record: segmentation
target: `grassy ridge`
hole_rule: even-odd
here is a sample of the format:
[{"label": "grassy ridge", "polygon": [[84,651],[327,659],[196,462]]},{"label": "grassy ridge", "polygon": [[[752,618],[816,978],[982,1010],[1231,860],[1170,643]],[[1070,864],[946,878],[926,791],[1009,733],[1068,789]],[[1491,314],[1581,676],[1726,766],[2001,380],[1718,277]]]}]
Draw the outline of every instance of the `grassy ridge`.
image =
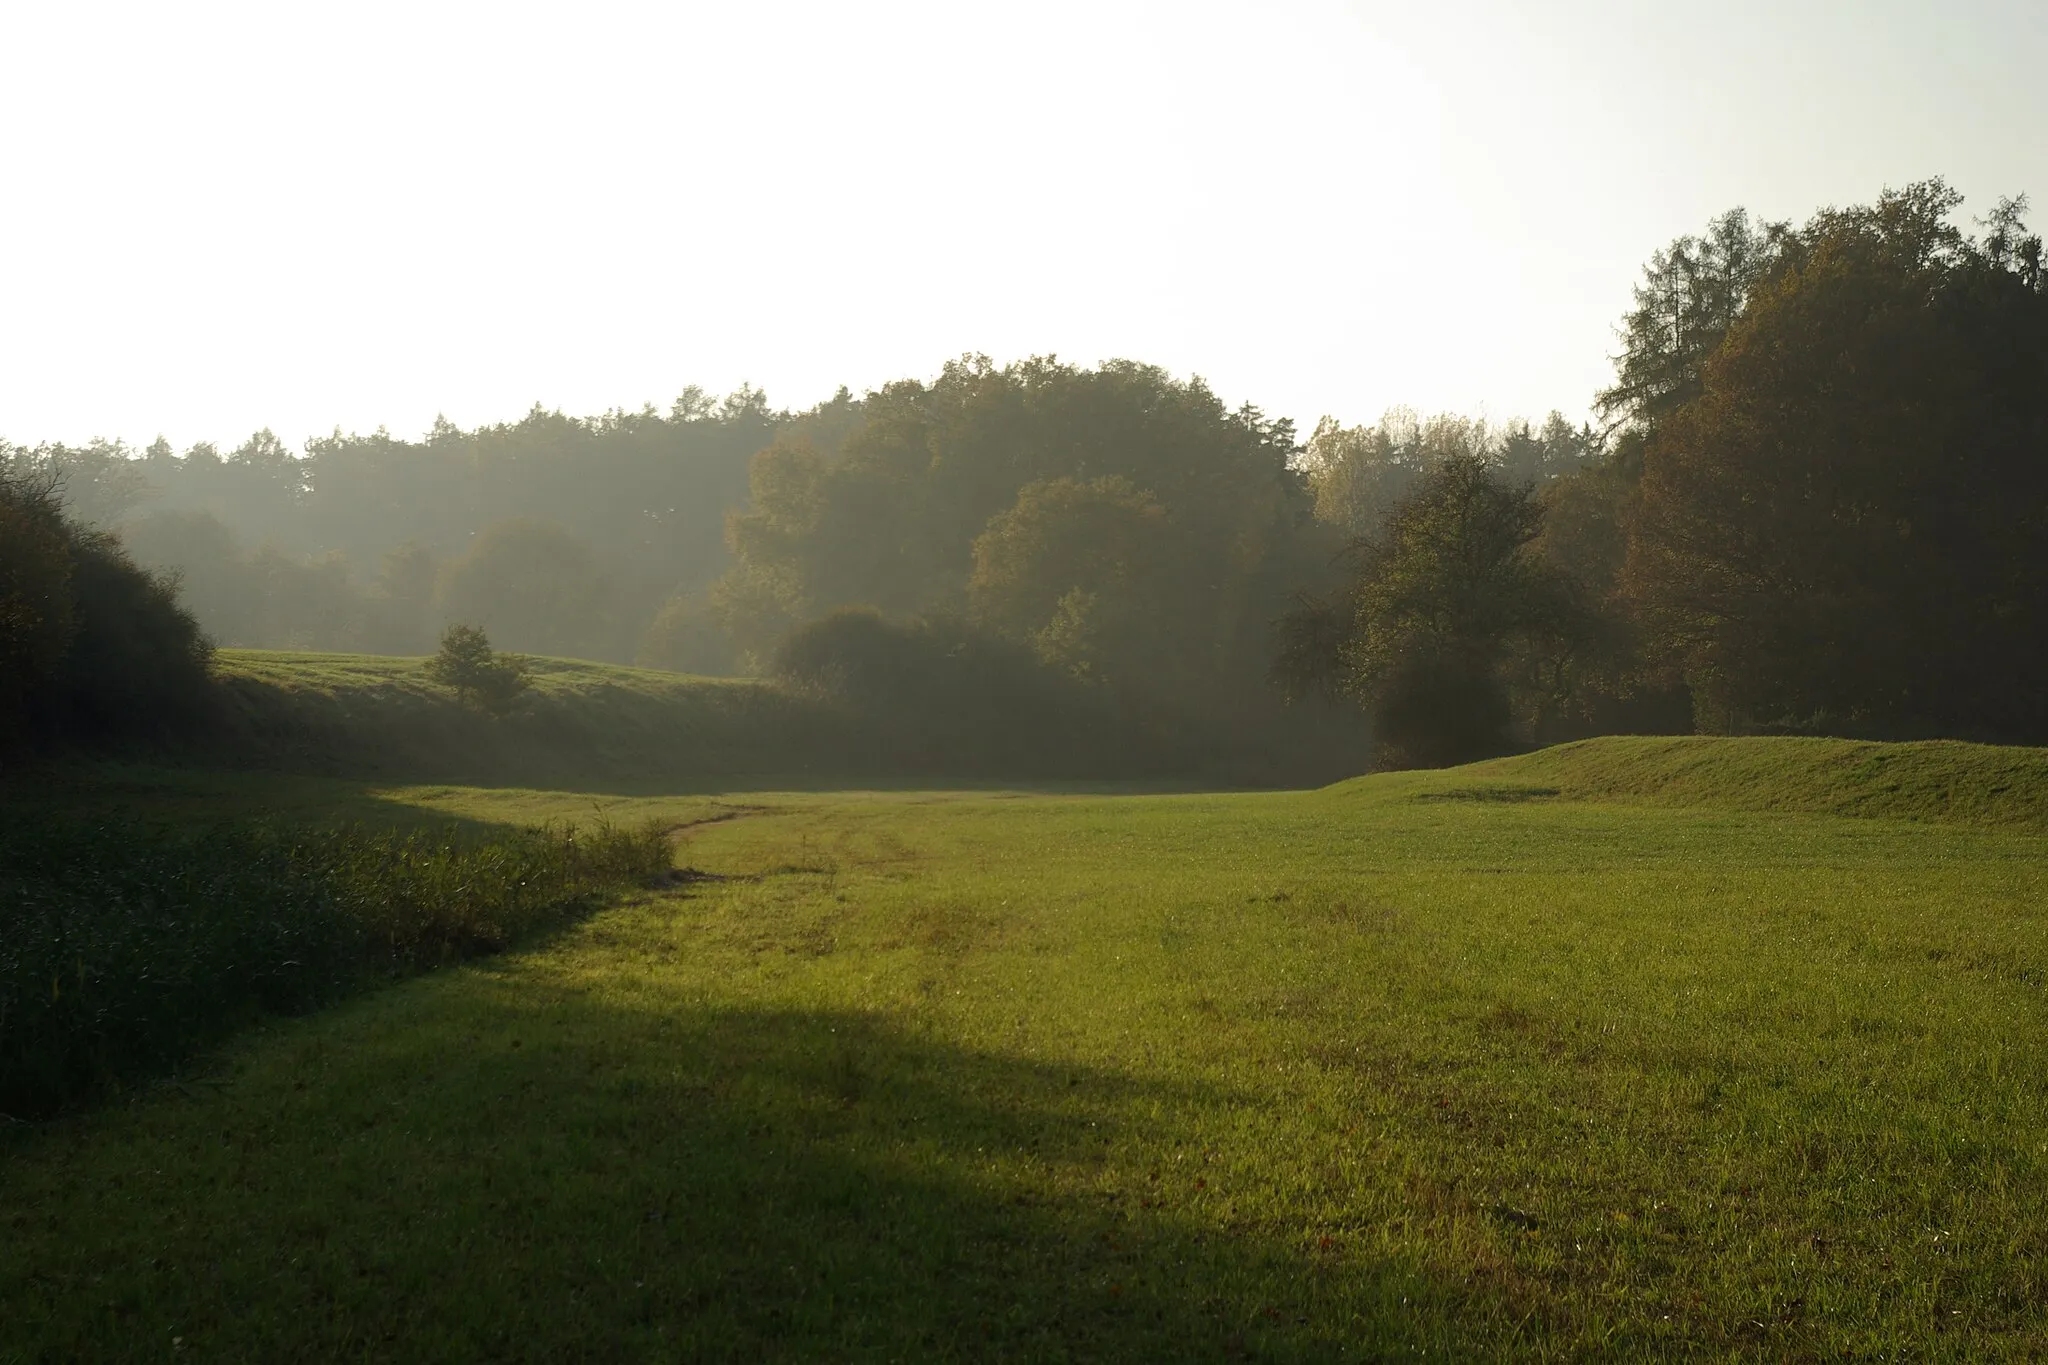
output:
[{"label": "grassy ridge", "polygon": [[984,704],[965,686],[919,706],[863,705],[757,679],[712,679],[574,660],[532,659],[532,691],[505,717],[478,714],[426,678],[423,659],[234,650],[220,653],[215,668],[225,699],[221,724],[194,758],[277,770],[410,780],[561,785],[603,790],[655,784],[666,790],[716,790],[738,781],[805,787],[933,777],[1113,778],[1203,771],[1216,756],[1135,735],[1084,732],[1083,719],[1100,731],[1110,712],[1092,704],[1058,724]]},{"label": "grassy ridge", "polygon": [[[159,1355],[178,1345],[230,1359],[401,1352],[450,1358],[823,1359],[2035,1359],[2048,1332],[2047,866],[2023,821],[1885,820],[1766,808],[1743,780],[1696,778],[1688,807],[1657,765],[1681,761],[1626,741],[1442,773],[1384,775],[1317,792],[1126,798],[852,794],[637,801],[636,812],[686,826],[683,858],[711,878],[607,911],[541,947],[427,977],[248,1041],[225,1057],[215,1093],[164,1097],[0,1139],[0,1359]],[[437,788],[407,798],[474,820],[580,814],[582,796]],[[1771,740],[1733,773],[1835,751]],[[1800,801],[1837,804],[1850,779],[1815,777]]]},{"label": "grassy ridge", "polygon": [[1458,770],[1457,786],[1472,778],[1475,792],[1494,782],[1574,799],[1642,801],[1674,806],[1815,813],[2048,831],[2048,750],[1942,741],[1891,743],[1808,738],[1612,737],[1573,743]]},{"label": "grassy ridge", "polygon": [[423,659],[229,650],[216,656],[216,674],[227,697],[224,743],[228,752],[245,761],[289,770],[478,781],[578,780],[665,777],[681,782],[763,772],[794,777],[858,754],[861,737],[846,716],[759,681],[698,678],[582,661],[533,659],[533,691],[518,713],[501,719],[475,713],[425,678]]},{"label": "grassy ridge", "polygon": [[[1093,773],[1086,756],[1039,753],[1037,763],[1014,754],[910,757],[911,741],[870,717],[760,680],[700,678],[584,661],[536,659],[531,699],[519,714],[501,720],[471,712],[425,678],[422,659],[241,650],[221,651],[216,668],[228,700],[223,743],[237,760],[266,768],[396,780],[716,791],[736,783],[803,788],[931,775],[1076,777]],[[1612,737],[1569,744],[1459,769],[1449,783],[1467,794],[1543,796],[1922,820],[2048,830],[2048,751],[1941,741],[1902,743],[1783,738]],[[1178,770],[1192,775],[1205,764],[1187,760]]]}]

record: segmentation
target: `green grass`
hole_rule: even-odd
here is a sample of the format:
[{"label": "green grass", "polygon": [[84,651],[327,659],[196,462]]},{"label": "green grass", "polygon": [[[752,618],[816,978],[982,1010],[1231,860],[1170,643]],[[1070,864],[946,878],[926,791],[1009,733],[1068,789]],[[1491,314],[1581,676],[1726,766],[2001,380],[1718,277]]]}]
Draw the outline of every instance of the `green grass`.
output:
[{"label": "green grass", "polygon": [[[425,657],[411,657],[242,649],[219,650],[215,659],[224,678],[265,682],[274,686],[317,692],[336,698],[355,692],[393,691],[433,699],[446,698],[447,692],[424,679]],[[545,697],[585,697],[625,691],[656,700],[671,700],[707,692],[759,691],[767,685],[751,679],[706,677],[579,660],[526,656],[536,691]]]},{"label": "green grass", "polygon": [[1710,805],[1750,810],[1799,811],[2048,831],[2048,751],[1943,741],[1895,743],[1808,738],[1631,737],[1584,741],[1471,768],[1472,773],[1526,784],[1577,799],[1647,801],[1680,806]]},{"label": "green grass", "polygon": [[757,680],[700,678],[584,661],[532,658],[532,689],[514,714],[498,719],[463,707],[450,691],[427,681],[425,659],[224,649],[214,667],[224,695],[224,732],[207,738],[204,754],[225,750],[256,766],[351,776],[486,782],[537,781],[590,788],[656,780],[670,790],[680,781],[714,788],[739,775],[772,775],[801,785],[823,770],[847,770],[865,759],[864,736],[850,718],[816,702]]},{"label": "green grass", "polygon": [[497,718],[463,706],[451,691],[428,681],[423,659],[225,649],[215,657],[221,700],[219,720],[188,755],[199,763],[366,779],[536,785],[605,794],[639,790],[716,792],[736,785],[812,789],[995,776],[1012,781],[1089,778],[1109,782],[1142,771],[1159,783],[1168,774],[1209,776],[1217,755],[1108,745],[1063,732],[1043,740],[1018,732],[1015,716],[938,735],[921,713],[872,712],[761,679],[715,679],[575,660],[530,658],[532,687],[509,714]]},{"label": "green grass", "polygon": [[[2048,1332],[2048,867],[2031,801],[2043,753],[1939,748],[1877,751],[1900,796],[1834,747],[1611,741],[1450,772],[1380,776],[1317,792],[1126,797],[926,793],[748,793],[619,803],[678,826],[679,862],[715,875],[605,911],[545,945],[417,980],[242,1041],[200,1083],[9,1135],[0,1151],[0,1358],[363,1357],[649,1359],[2037,1358]],[[441,788],[366,792],[359,798],[482,822],[587,812],[587,795]],[[2009,770],[2011,797],[1965,797],[1963,787]]]},{"label": "green grass", "polygon": [[359,827],[311,828],[244,820],[198,829],[35,812],[10,804],[0,825],[0,1113],[43,1114],[165,1068],[258,1014],[306,1011],[381,980],[496,950],[585,912],[601,896],[666,873],[669,850],[659,831],[557,828],[472,832],[443,823],[400,831]]}]

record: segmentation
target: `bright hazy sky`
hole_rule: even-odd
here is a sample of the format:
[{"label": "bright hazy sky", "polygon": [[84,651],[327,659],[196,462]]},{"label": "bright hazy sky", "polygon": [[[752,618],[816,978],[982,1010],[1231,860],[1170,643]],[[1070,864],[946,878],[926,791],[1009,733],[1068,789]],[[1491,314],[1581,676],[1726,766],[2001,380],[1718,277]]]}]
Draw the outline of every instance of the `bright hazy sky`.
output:
[{"label": "bright hazy sky", "polygon": [[1744,0],[1682,6],[1665,0],[1369,0],[732,3],[46,3],[0,0],[0,435],[17,440],[234,441],[267,424],[293,444],[334,427],[419,434],[439,411],[465,426],[519,415],[535,401],[583,414],[753,381],[782,407],[937,369],[960,352],[1149,360],[1308,426],[1323,412],[1368,421],[1390,404],[1504,415],[1586,411],[1643,259],[1730,205],[1792,219],[1942,173],[1984,214],[2000,195],[2033,192],[2048,220],[2048,4],[2041,0]]}]

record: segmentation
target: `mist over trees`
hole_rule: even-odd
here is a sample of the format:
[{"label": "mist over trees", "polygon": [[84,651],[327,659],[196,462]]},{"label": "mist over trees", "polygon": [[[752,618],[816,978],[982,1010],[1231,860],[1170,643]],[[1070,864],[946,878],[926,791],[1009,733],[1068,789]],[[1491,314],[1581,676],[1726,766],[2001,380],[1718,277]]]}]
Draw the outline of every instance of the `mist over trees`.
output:
[{"label": "mist over trees", "polygon": [[1248,407],[1230,411],[1199,380],[1177,381],[1154,367],[1116,361],[1091,371],[1043,357],[1003,368],[977,358],[954,362],[933,382],[902,381],[869,396],[837,453],[828,454],[799,426],[753,463],[750,506],[730,523],[736,562],[710,595],[744,649],[761,650],[801,623],[842,606],[872,606],[887,616],[959,615],[1070,676],[1148,692],[1159,706],[1201,715],[1267,702],[1263,678],[1271,621],[1298,579],[1319,569],[1318,541],[1291,426]]},{"label": "mist over trees", "polygon": [[1589,426],[1573,427],[1561,413],[1553,412],[1539,429],[1519,420],[1497,425],[1444,413],[1426,418],[1410,409],[1396,408],[1371,426],[1343,427],[1335,418],[1323,417],[1304,447],[1300,463],[1311,483],[1317,519],[1360,539],[1375,535],[1402,500],[1414,493],[1431,472],[1451,461],[1477,462],[1505,485],[1538,485],[1574,472],[1600,459],[1603,445]]},{"label": "mist over trees", "polygon": [[2048,287],[2023,201],[2000,203],[1972,236],[1954,225],[1960,198],[1936,180],[1792,226],[1732,211],[1651,255],[1620,333],[1614,383],[1595,400],[1601,426],[1394,411],[1365,426],[1324,418],[1310,434],[1151,366],[960,358],[937,375],[787,413],[753,390],[584,419],[546,411],[466,432],[442,420],[419,441],[335,433],[294,454],[266,430],[232,448],[6,447],[4,602],[10,690],[88,635],[70,603],[107,564],[95,601],[172,591],[219,644],[426,654],[450,625],[478,627],[502,648],[701,672],[765,674],[902,719],[945,714],[956,738],[1004,716],[940,699],[968,687],[1030,715],[1119,730],[1154,756],[1200,736],[1344,756],[1369,727],[1385,762],[1442,763],[1580,734],[1695,728],[2048,740]]},{"label": "mist over trees", "polygon": [[[678,588],[708,585],[727,565],[722,526],[728,510],[745,500],[748,458],[772,440],[779,421],[757,390],[744,389],[719,401],[690,388],[665,413],[650,409],[582,419],[536,409],[519,421],[463,431],[443,421],[418,442],[378,433],[317,438],[297,457],[265,430],[226,453],[206,442],[177,453],[162,439],[138,453],[118,443],[12,449],[15,461],[59,473],[69,515],[83,524],[120,532],[140,563],[179,575],[193,610],[221,645],[427,653],[444,625],[481,606],[514,613],[496,633],[508,647],[543,653],[561,649],[627,663],[635,657],[640,635]],[[516,543],[548,547],[556,565],[577,564],[578,586],[549,607],[513,609],[509,586],[490,602],[474,556]]]}]

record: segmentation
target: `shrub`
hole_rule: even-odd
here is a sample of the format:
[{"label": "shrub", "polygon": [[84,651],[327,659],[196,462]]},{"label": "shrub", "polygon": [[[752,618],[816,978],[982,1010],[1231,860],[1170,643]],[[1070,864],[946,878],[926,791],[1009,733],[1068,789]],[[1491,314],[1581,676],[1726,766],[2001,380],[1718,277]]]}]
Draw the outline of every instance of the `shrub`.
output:
[{"label": "shrub", "polygon": [[175,579],[150,573],[133,562],[115,538],[69,520],[64,514],[57,472],[0,446],[0,747],[26,736],[48,744],[91,742],[120,737],[159,738],[198,721],[211,697],[209,670],[212,646],[177,600]]},{"label": "shrub", "polygon": [[13,477],[0,465],[0,741],[12,727],[24,697],[50,677],[68,649],[75,630],[68,540],[49,489],[27,479]]},{"label": "shrub", "polygon": [[1443,767],[1491,756],[1509,746],[1510,702],[1508,692],[1488,657],[1447,650],[1435,653],[1414,653],[1394,661],[1377,680],[1371,710],[1380,766],[1388,768]]},{"label": "shrub", "polygon": [[737,651],[712,600],[707,593],[676,593],[664,606],[640,638],[635,662],[640,666],[691,674],[723,676],[735,673],[738,664]]},{"label": "shrub", "polygon": [[781,682],[831,700],[878,724],[892,765],[934,771],[1078,775],[1159,769],[1165,762],[1165,742],[1113,692],[1089,687],[1039,661],[1029,648],[978,632],[956,618],[927,617],[905,625],[891,624],[870,608],[838,610],[793,632],[776,651],[771,670]]},{"label": "shrub", "polygon": [[523,658],[494,652],[483,630],[460,624],[448,627],[442,635],[439,653],[425,665],[428,678],[455,691],[464,703],[495,714],[505,714],[530,687],[529,670]]},{"label": "shrub", "polygon": [[176,579],[143,570],[131,560],[114,536],[72,528],[70,542],[71,577],[76,630],[35,709],[48,732],[86,743],[116,738],[163,739],[201,723],[210,705],[212,644],[178,600]]}]

